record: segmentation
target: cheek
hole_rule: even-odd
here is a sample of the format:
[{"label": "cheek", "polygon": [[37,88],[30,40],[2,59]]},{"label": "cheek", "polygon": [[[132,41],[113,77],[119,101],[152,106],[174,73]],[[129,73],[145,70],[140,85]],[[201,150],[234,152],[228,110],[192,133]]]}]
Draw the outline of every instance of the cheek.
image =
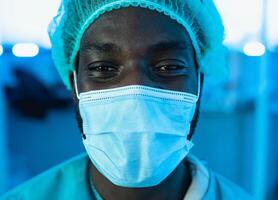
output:
[{"label": "cheek", "polygon": [[197,77],[197,73],[195,73],[195,70],[194,72],[190,77],[185,80],[185,86],[186,88],[184,89],[188,90],[185,92],[189,92],[189,93],[197,95],[198,91],[198,84]]},{"label": "cheek", "polygon": [[196,69],[198,68],[196,66],[193,71],[192,69],[192,72],[189,77],[185,80],[185,82],[188,92],[196,95],[198,94],[198,74]]},{"label": "cheek", "polygon": [[82,92],[86,92],[91,90],[92,89],[91,86],[89,78],[88,78],[86,70],[83,69],[81,65],[79,65],[80,67],[79,66],[78,79],[78,85],[77,83],[78,87],[79,93]]},{"label": "cheek", "polygon": [[197,94],[197,84],[196,75],[193,74],[193,75],[180,76],[175,78],[175,79],[170,81],[166,83],[165,84],[164,82],[162,87],[166,89],[178,91],[185,92],[198,95]]}]

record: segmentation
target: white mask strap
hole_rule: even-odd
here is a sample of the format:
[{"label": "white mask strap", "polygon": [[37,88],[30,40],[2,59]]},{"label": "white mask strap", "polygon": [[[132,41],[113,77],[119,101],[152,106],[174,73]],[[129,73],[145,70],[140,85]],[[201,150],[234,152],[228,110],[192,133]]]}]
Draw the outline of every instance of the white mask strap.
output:
[{"label": "white mask strap", "polygon": [[201,84],[201,71],[200,73],[198,69],[198,84],[197,82],[198,86],[197,101],[198,100],[200,96]]},{"label": "white mask strap", "polygon": [[76,93],[78,100],[80,100],[80,98],[77,85],[77,77],[75,69],[73,72],[74,84],[75,93]]}]

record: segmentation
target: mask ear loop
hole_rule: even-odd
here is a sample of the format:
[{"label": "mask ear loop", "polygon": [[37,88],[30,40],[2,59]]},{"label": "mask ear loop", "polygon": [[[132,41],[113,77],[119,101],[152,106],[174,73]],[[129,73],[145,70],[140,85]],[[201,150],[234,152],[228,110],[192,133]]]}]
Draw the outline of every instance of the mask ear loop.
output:
[{"label": "mask ear loop", "polygon": [[194,95],[195,99],[194,97],[194,103],[195,103],[199,100],[200,96],[200,91],[201,93],[200,89],[201,91],[201,73],[198,69],[198,71],[197,74],[198,72],[197,79],[197,91],[198,89],[197,94],[198,95]]},{"label": "mask ear loop", "polygon": [[[198,81],[197,85],[198,83],[198,89],[196,101],[195,103],[199,100],[200,96],[201,84],[201,73],[198,69],[198,74],[197,79],[198,77],[197,83]],[[192,146],[191,147],[195,144],[193,142],[193,138],[192,136],[190,140],[188,139],[188,140],[191,144]],[[188,135],[186,136],[188,137]]]},{"label": "mask ear loop", "polygon": [[201,73],[198,69],[198,87],[197,100],[198,101],[200,97],[201,83]]},{"label": "mask ear loop", "polygon": [[[73,72],[74,84],[74,89],[77,97],[80,101],[80,98],[77,85],[77,77],[75,69]],[[84,140],[86,140],[86,135],[82,132],[81,131],[81,135]]]},{"label": "mask ear loop", "polygon": [[77,85],[77,77],[75,69],[73,72],[74,83],[74,87],[76,95],[78,99],[79,101],[80,99],[80,98]]}]

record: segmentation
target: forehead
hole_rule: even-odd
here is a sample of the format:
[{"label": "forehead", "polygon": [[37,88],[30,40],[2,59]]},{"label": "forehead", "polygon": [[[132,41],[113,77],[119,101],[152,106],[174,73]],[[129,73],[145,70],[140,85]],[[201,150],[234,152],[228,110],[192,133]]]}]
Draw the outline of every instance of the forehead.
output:
[{"label": "forehead", "polygon": [[91,24],[84,34],[82,39],[81,46],[85,46],[91,44],[100,42],[107,43],[115,43],[123,47],[130,47],[134,48],[136,47],[143,48],[149,45],[157,43],[161,41],[183,41],[190,48],[192,48],[191,40],[187,32],[184,27],[168,16],[158,12],[143,8],[137,7],[129,7],[110,11],[102,15],[95,21]]}]

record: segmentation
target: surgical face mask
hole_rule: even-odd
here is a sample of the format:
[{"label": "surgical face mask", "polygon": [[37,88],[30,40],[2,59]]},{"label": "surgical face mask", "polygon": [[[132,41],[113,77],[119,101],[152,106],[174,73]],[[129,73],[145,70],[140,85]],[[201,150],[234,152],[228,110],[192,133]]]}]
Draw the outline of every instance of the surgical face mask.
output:
[{"label": "surgical face mask", "polygon": [[[165,179],[179,164],[186,156],[193,145],[187,138],[190,131],[190,125],[195,111],[197,99],[199,95],[194,95],[189,93],[160,89],[139,85],[131,85],[112,89],[98,90],[81,93],[78,95],[79,101],[79,108],[83,123],[83,130],[86,137],[83,141],[87,152],[92,162],[99,172],[116,185],[124,187],[148,187],[157,185]],[[76,85],[76,76],[74,74],[76,94],[79,94]]]}]

